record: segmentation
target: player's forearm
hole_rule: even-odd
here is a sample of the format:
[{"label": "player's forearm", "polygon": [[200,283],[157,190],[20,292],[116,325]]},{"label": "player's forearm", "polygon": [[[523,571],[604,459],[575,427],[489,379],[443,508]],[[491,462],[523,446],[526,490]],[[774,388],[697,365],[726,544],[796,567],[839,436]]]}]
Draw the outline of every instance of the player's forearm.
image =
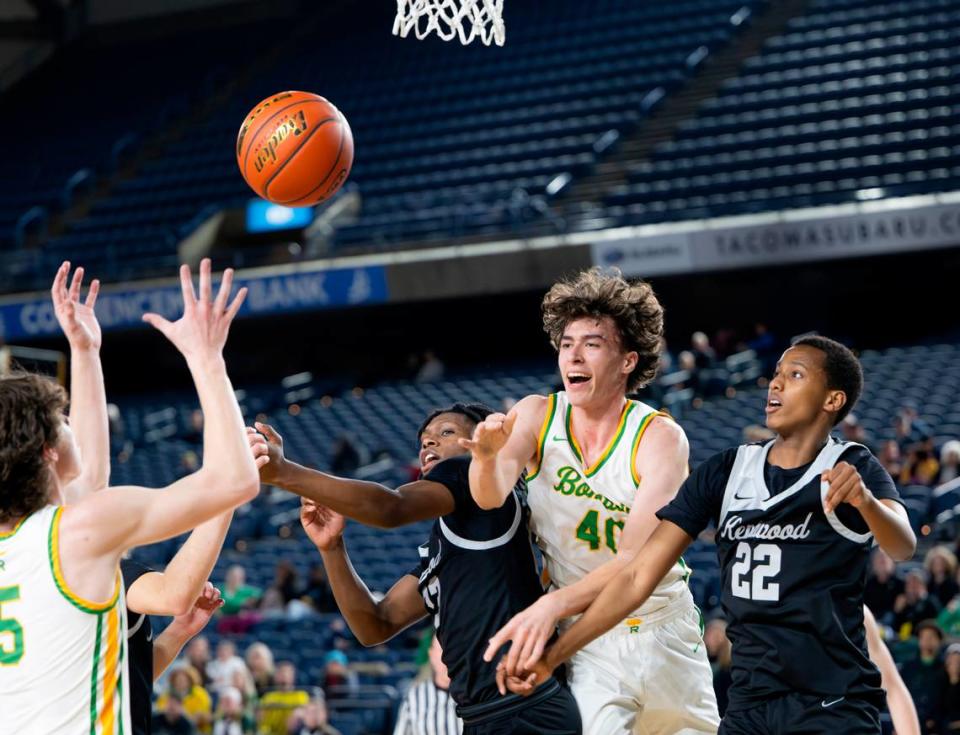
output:
[{"label": "player's forearm", "polygon": [[327,573],[328,581],[339,609],[351,630],[363,646],[376,645],[392,638],[402,628],[388,620],[365,584],[353,568],[342,539],[333,550],[321,550],[321,556]]},{"label": "player's forearm", "polygon": [[859,510],[879,546],[896,561],[906,561],[913,557],[916,549],[916,537],[904,512],[902,515],[875,498],[871,497],[868,501],[861,505]]},{"label": "player's forearm", "polygon": [[286,460],[284,466],[274,484],[282,488],[366,525],[382,528],[391,528],[437,516],[417,514],[415,508],[405,503],[398,491],[377,483],[336,477]]},{"label": "player's forearm", "polygon": [[202,524],[195,529],[167,566],[164,573],[164,585],[170,606],[180,612],[176,614],[184,614],[194,605],[211,573],[219,555],[234,513],[230,511]]},{"label": "player's forearm", "polygon": [[259,478],[248,444],[241,412],[222,357],[206,357],[190,359],[188,363],[197,389],[204,418],[203,455],[204,467],[214,468],[229,487],[235,486],[239,495],[245,496],[235,504],[242,502],[250,494],[245,490],[252,485],[259,487]]},{"label": "player's forearm", "polygon": [[109,427],[103,374],[99,351],[95,349],[71,350],[70,423],[76,438],[81,458],[83,481],[80,485],[87,491],[98,490],[108,486],[110,471]]},{"label": "player's forearm", "polygon": [[498,454],[488,458],[482,458],[474,457],[470,463],[469,474],[469,479],[471,494],[476,503],[483,509],[487,510],[501,507],[516,483],[519,476],[511,477],[511,473]]},{"label": "player's forearm", "polygon": [[574,584],[553,591],[547,597],[551,599],[558,619],[578,614],[586,610],[610,582],[628,566],[636,554],[622,550],[615,557],[594,570]]},{"label": "player's forearm", "polygon": [[189,633],[181,628],[175,620],[161,633],[155,637],[153,648],[153,681],[157,681],[162,674],[177,657],[190,638]]},{"label": "player's forearm", "polygon": [[918,715],[911,695],[904,683],[898,676],[899,681],[895,683],[884,681],[883,685],[887,692],[887,702],[896,735],[920,735],[920,729]]},{"label": "player's forearm", "polygon": [[671,523],[664,522],[659,526],[643,549],[617,575],[612,578],[578,621],[560,636],[558,640],[547,651],[546,660],[551,669],[555,668],[583,647],[613,627],[646,601],[692,540],[683,530]]}]

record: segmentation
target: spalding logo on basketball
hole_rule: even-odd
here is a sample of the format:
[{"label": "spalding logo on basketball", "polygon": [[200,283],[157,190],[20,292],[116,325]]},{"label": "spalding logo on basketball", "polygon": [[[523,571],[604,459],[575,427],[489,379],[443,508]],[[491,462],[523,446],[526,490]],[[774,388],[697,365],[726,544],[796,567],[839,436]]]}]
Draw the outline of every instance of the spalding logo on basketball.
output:
[{"label": "spalding logo on basketball", "polygon": [[273,203],[288,206],[309,206],[323,201],[338,191],[349,174],[353,160],[353,138],[348,122],[336,107],[321,96],[306,92],[288,91],[268,97],[255,107],[245,119],[238,134],[236,152],[239,168],[245,180],[257,195]]}]

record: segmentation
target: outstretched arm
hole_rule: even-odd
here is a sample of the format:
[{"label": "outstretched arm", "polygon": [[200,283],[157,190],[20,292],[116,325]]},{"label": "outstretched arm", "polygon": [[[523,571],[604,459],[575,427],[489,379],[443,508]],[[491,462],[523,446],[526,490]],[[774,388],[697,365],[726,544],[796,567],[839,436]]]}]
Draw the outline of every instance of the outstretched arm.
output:
[{"label": "outstretched arm", "polygon": [[412,624],[426,616],[427,610],[418,589],[418,580],[409,574],[399,579],[380,602],[376,600],[354,569],[345,548],[342,536],[345,521],[342,515],[304,499],[301,508],[301,522],[308,535],[320,551],[331,588],[341,613],[356,637],[365,646],[377,645],[388,640]]},{"label": "outstretched arm", "polygon": [[549,398],[533,395],[520,400],[507,415],[496,413],[489,416],[477,426],[471,440],[460,439],[460,445],[471,451],[472,457],[469,473],[471,494],[479,507],[486,510],[501,507],[508,497],[527,466],[532,462],[538,462],[538,439],[548,407]]},{"label": "outstretched arm", "polygon": [[142,614],[179,616],[188,614],[202,593],[219,555],[233,516],[232,510],[200,525],[191,534],[167,566],[164,572],[149,572],[139,577],[126,591],[126,602],[129,609]]},{"label": "outstretched arm", "polygon": [[512,618],[491,640],[486,655],[490,661],[503,644],[513,641],[504,663],[508,673],[514,675],[539,659],[559,620],[583,612],[600,593],[631,561],[648,540],[659,523],[655,513],[673,499],[688,473],[689,446],[684,432],[676,423],[665,418],[657,418],[651,422],[641,443],[636,461],[642,480],[618,542],[616,556],[592,571],[574,584],[558,589],[542,597],[530,607]]},{"label": "outstretched arm", "polygon": [[108,575],[100,573],[115,567],[121,553],[128,548],[176,536],[255,497],[259,489],[257,472],[246,441],[242,418],[221,352],[230,327],[246,293],[243,288],[231,304],[227,303],[232,281],[232,271],[226,271],[216,301],[212,297],[210,260],[201,262],[199,300],[195,295],[188,267],[181,268],[181,283],[184,296],[184,317],[172,324],[159,316],[147,314],[144,318],[163,332],[185,356],[196,386],[205,418],[203,465],[198,471],[159,491],[140,488],[113,488],[98,492],[64,509],[60,529],[60,556],[66,579],[85,597],[102,600],[109,594]]},{"label": "outstretched arm", "polygon": [[84,271],[81,266],[75,270],[68,289],[70,262],[64,262],[56,274],[51,290],[55,314],[70,346],[70,423],[75,436],[81,459],[81,473],[63,489],[64,502],[75,502],[89,493],[106,487],[109,481],[110,467],[109,429],[103,373],[100,357],[101,329],[94,312],[100,284],[96,278],[91,282],[86,300],[80,301]]},{"label": "outstretched arm", "polygon": [[341,478],[302,466],[286,459],[283,452],[283,439],[272,426],[257,422],[256,429],[247,427],[247,434],[252,453],[258,466],[262,482],[274,485],[367,525],[382,528],[393,528],[424,520],[433,519],[451,512],[455,509],[453,497],[443,484],[423,480],[407,484],[395,489],[373,482]]},{"label": "outstretched arm", "polygon": [[219,592],[211,583],[206,582],[200,595],[196,598],[192,607],[185,613],[176,617],[155,639],[153,649],[153,681],[157,680],[171,663],[175,660],[186,643],[201,631],[209,621],[215,611],[224,605]]},{"label": "outstretched arm", "polygon": [[[586,645],[613,627],[631,612],[644,603],[693,539],[678,526],[669,521],[661,521],[643,548],[619,574],[610,581],[580,619],[560,636],[536,664],[524,668],[536,675],[534,682],[528,681],[526,690],[518,693],[529,693],[537,682],[542,684],[554,669]],[[503,677],[505,670],[497,676],[501,684],[501,691],[506,692]],[[492,660],[489,649],[484,659]]]}]

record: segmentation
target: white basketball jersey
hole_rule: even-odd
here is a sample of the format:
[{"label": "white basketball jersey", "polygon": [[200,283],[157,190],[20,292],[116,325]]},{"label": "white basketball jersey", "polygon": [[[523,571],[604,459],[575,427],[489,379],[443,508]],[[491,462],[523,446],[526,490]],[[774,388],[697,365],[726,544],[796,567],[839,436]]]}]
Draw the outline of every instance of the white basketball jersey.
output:
[{"label": "white basketball jersey", "polygon": [[[550,395],[546,417],[539,437],[537,465],[528,468],[527,481],[532,527],[544,556],[546,569],[553,585],[563,587],[577,582],[589,573],[615,556],[620,533],[624,526],[641,482],[635,468],[635,460],[643,434],[654,418],[665,415],[638,401],[627,401],[611,443],[591,466],[585,467],[572,425],[572,410],[564,391]],[[656,611],[686,592],[689,573],[682,559],[667,574],[644,605],[633,615],[641,618]]]},{"label": "white basketball jersey", "polygon": [[119,570],[112,600],[106,604],[91,603],[75,595],[66,584],[60,568],[59,527],[62,507],[47,506],[22,520],[12,531],[0,535],[0,731],[23,735],[117,735],[131,732],[123,591]]}]

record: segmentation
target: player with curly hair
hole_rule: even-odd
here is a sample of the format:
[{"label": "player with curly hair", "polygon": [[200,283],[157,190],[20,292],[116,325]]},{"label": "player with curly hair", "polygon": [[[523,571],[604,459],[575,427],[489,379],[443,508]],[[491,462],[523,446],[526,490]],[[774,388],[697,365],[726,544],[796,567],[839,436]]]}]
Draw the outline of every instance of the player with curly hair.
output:
[{"label": "player with curly hair", "polygon": [[[549,396],[534,395],[524,398],[507,414],[490,415],[464,446],[471,450],[470,485],[479,506],[494,509],[506,501],[515,482],[524,474],[529,490],[532,526],[543,554],[552,591],[516,617],[492,639],[485,656],[491,661],[506,643],[513,642],[503,662],[511,674],[538,660],[558,621],[562,630],[636,554],[657,525],[656,511],[672,500],[688,473],[688,442],[682,429],[666,415],[627,396],[655,378],[663,329],[663,309],[650,285],[595,268],[555,284],[542,300],[543,326],[557,352],[564,390]],[[681,559],[664,577],[647,603],[626,615],[617,627],[572,657],[568,677],[582,714],[585,733],[716,733],[719,721],[710,667],[702,641],[702,620],[686,584],[689,572]]]}]

